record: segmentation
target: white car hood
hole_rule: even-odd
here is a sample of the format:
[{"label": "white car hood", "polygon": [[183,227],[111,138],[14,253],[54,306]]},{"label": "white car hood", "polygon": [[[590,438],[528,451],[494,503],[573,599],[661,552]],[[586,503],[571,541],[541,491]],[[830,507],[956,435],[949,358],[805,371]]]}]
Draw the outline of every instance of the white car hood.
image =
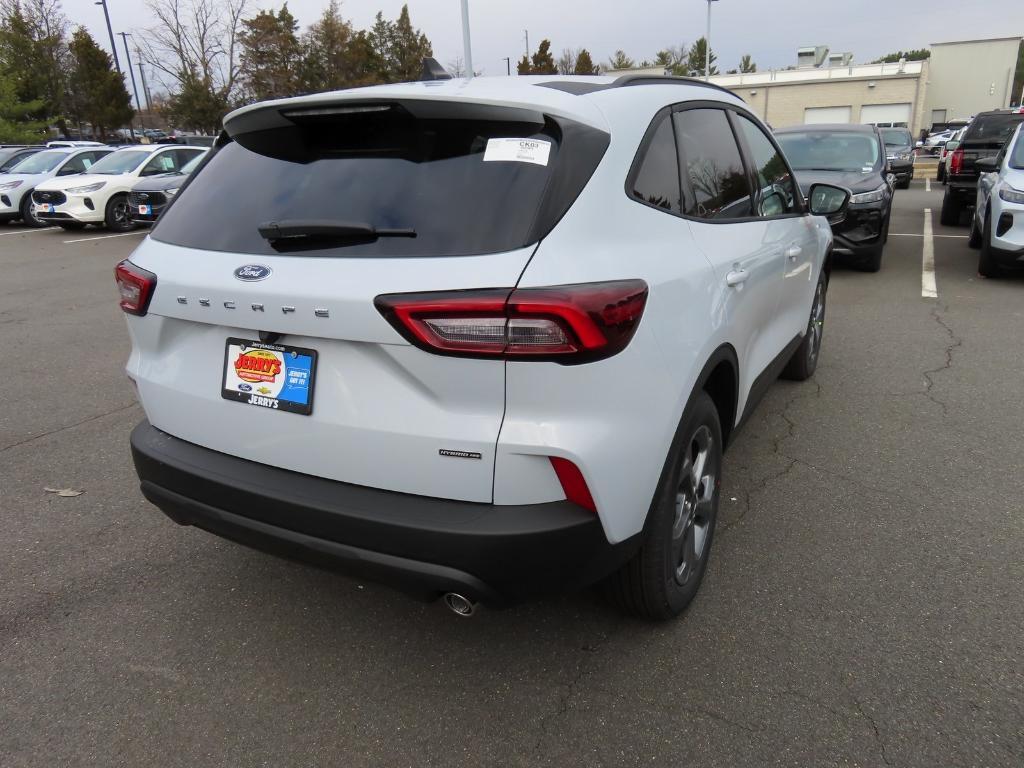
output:
[{"label": "white car hood", "polygon": [[99,182],[106,182],[106,186],[101,189],[104,193],[114,190],[127,191],[139,178],[132,173],[115,175],[83,173],[64,177],[56,177],[40,184],[35,188],[39,190],[64,191],[70,188],[84,186]]},{"label": "white car hood", "polygon": [[[1024,191],[1024,170],[1007,167],[1003,179],[1005,182],[1015,189],[1020,191]],[[2,181],[4,177],[0,177],[0,181]]]},{"label": "white car hood", "polygon": [[40,182],[50,178],[51,173],[27,174],[9,173],[7,174],[0,174],[0,185],[15,181],[20,181],[23,183],[19,186],[31,188]]}]

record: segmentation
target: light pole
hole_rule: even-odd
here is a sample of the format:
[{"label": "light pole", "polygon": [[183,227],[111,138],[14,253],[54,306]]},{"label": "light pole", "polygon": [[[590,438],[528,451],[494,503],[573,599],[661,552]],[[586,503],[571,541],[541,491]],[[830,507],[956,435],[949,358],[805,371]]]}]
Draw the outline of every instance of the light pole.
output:
[{"label": "light pole", "polygon": [[507,70],[507,76],[510,76],[511,72],[510,65],[510,57],[504,57],[505,62],[506,60]]},{"label": "light pole", "polygon": [[466,79],[471,79],[474,75],[471,46],[471,36],[469,18],[469,0],[461,0],[461,6],[463,33],[464,51],[464,56],[467,70]]},{"label": "light pole", "polygon": [[707,27],[705,39],[706,46],[705,67],[705,81],[708,81],[710,76],[711,50],[710,40],[711,28],[711,5],[715,0],[707,0],[708,5],[707,18]]},{"label": "light pole", "polygon": [[136,50],[138,64],[137,64],[143,88],[143,95],[145,99],[147,111],[148,111],[152,114],[151,95],[149,91],[143,66],[143,62],[140,49],[137,45]]},{"label": "light pole", "polygon": [[[129,33],[121,32],[117,33],[122,37],[126,59],[126,65],[128,69],[135,97],[135,101],[139,109],[140,115],[140,122],[143,127],[143,136],[145,127],[141,117],[142,104],[139,98],[134,71],[131,66],[129,49],[127,43],[127,37],[132,35]],[[130,131],[134,139],[134,132],[130,123]]]},{"label": "light pole", "polygon": [[114,63],[118,73],[123,75],[120,67],[118,58],[108,10],[107,7],[106,0],[95,0],[94,4],[102,6],[108,31]]}]

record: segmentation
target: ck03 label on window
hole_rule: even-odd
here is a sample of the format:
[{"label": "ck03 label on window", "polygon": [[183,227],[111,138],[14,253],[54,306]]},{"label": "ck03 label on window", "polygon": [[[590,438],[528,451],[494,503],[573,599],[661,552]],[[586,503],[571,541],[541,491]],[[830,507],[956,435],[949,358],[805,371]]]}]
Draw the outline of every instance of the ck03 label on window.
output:
[{"label": "ck03 label on window", "polygon": [[265,344],[257,341],[227,338],[221,397],[256,407],[308,415],[312,412],[313,396],[317,354],[315,350],[288,346]]}]

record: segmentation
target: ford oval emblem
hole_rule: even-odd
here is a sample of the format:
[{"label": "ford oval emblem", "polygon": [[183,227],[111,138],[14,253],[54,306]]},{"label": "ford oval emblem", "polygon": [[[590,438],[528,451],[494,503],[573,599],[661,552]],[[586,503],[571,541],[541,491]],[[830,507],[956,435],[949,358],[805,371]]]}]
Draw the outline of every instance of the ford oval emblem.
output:
[{"label": "ford oval emblem", "polygon": [[234,272],[234,276],[239,280],[251,282],[259,281],[267,278],[272,274],[272,270],[268,267],[264,265],[254,264],[248,264],[237,268]]}]

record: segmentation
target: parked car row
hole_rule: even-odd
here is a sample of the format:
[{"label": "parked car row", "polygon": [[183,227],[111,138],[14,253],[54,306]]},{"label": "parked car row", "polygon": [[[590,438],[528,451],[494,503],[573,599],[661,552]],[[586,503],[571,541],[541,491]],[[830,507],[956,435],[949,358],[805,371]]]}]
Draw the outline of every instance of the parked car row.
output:
[{"label": "parked car row", "polygon": [[[141,222],[151,223],[187,173],[206,152],[206,148],[177,145],[132,145],[121,148],[108,147],[94,142],[69,142],[72,146],[35,147],[0,173],[0,223],[20,219],[25,225],[38,227],[56,225],[69,230],[81,229],[90,224],[104,226],[113,231],[126,231]],[[163,197],[159,204],[146,204],[130,209],[129,196],[133,187],[140,180],[144,181],[146,194],[157,193]]]},{"label": "parked car row", "polygon": [[980,249],[978,268],[979,274],[986,277],[997,277],[1009,270],[1024,269],[1024,143],[1021,139],[1024,109],[991,111],[978,114],[963,131],[954,148],[948,155],[944,176],[946,185],[940,217],[941,224],[948,226],[960,226],[965,213],[969,213],[970,236],[969,246]]}]

